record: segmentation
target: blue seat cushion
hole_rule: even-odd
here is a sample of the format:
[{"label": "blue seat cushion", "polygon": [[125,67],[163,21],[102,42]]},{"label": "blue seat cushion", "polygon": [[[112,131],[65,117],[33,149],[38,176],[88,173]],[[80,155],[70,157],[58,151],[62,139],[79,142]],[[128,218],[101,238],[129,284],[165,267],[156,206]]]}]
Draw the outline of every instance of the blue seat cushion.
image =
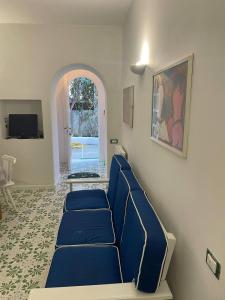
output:
[{"label": "blue seat cushion", "polygon": [[167,241],[164,230],[152,206],[145,193],[140,190],[134,190],[129,195],[125,219],[120,246],[120,253],[121,265],[124,282],[129,282],[134,280],[137,289],[145,292],[154,293],[157,289],[161,280],[165,259],[167,252]]},{"label": "blue seat cushion", "polygon": [[65,245],[90,244],[100,244],[98,243],[107,244],[115,244],[115,238],[113,226],[112,221],[112,214],[110,210],[106,209],[98,210],[86,210],[72,211],[68,211],[64,213],[62,218],[58,233],[56,245],[58,247]]},{"label": "blue seat cushion", "polygon": [[48,276],[46,284],[46,288],[53,287],[80,286],[91,285],[121,283],[122,281],[118,249],[114,246],[106,246],[74,246],[58,248],[53,257]]},{"label": "blue seat cushion", "polygon": [[70,192],[67,194],[64,206],[64,211],[74,210],[91,209],[105,208],[109,208],[109,205],[105,191],[100,189],[95,189],[93,190],[83,190]]},{"label": "blue seat cushion", "polygon": [[135,190],[141,190],[141,187],[137,181],[132,171],[133,170],[121,170],[119,176],[117,184],[116,196],[115,197],[113,209],[113,216],[115,232],[117,241],[120,241],[123,227],[125,211],[126,209],[128,197],[129,192]]},{"label": "blue seat cushion", "polygon": [[110,174],[108,190],[107,195],[111,209],[114,205],[114,201],[116,194],[116,190],[118,178],[119,174],[121,170],[127,170],[131,169],[131,168],[128,162],[123,156],[119,155],[114,155],[112,159],[110,170]]}]

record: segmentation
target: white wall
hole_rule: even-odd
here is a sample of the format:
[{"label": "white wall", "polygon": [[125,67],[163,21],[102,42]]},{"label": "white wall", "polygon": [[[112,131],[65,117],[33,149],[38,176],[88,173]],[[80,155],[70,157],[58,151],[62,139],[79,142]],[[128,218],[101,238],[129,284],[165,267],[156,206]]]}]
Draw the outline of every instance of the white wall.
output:
[{"label": "white wall", "polygon": [[[118,109],[121,93],[121,63],[121,28],[113,26],[90,26],[56,25],[15,25],[0,24],[0,99],[41,99],[42,101],[44,131],[45,135],[44,140],[36,144],[22,141],[12,145],[7,141],[0,140],[0,154],[5,153],[15,155],[18,159],[15,172],[16,180],[25,184],[52,184],[57,180],[58,174],[57,161],[54,166],[53,159],[58,157],[56,148],[57,142],[57,135],[51,131],[51,109],[54,109],[54,104],[50,102],[52,98],[51,91],[51,86],[53,78],[57,72],[66,66],[78,63],[83,63],[91,66],[96,69],[104,80],[107,92],[108,126],[108,139],[111,137],[118,137],[120,128],[120,113]],[[112,147],[109,147],[108,156],[112,154]],[[55,137],[53,142],[51,136]],[[52,119],[56,118],[55,114]]]},{"label": "white wall", "polygon": [[[129,158],[138,176],[151,197],[152,201],[167,229],[175,234],[178,241],[169,274],[169,283],[177,300],[225,300],[225,186],[224,182],[225,174],[225,140],[224,136],[225,124],[225,86],[224,82],[225,76],[225,1],[197,0],[182,1],[178,0],[135,0],[127,18],[124,29],[123,52],[123,87],[135,83],[134,129],[130,129],[122,122],[122,143],[128,151]],[[188,158],[184,160],[150,140],[151,103],[152,87],[152,72],[187,56],[194,52],[194,67],[189,141]],[[149,55],[145,59],[149,60],[149,68],[142,77],[132,74],[129,70],[129,64],[140,60],[143,44],[146,50],[149,46]],[[219,281],[215,278],[207,267],[205,261],[206,248],[210,248],[222,265],[221,277]]]}]

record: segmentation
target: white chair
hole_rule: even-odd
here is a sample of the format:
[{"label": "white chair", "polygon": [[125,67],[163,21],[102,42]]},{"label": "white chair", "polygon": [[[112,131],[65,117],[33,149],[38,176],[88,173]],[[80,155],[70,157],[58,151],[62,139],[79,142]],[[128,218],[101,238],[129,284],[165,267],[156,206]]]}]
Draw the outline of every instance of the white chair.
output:
[{"label": "white chair", "polygon": [[12,180],[13,170],[13,168],[16,162],[16,158],[8,155],[3,155],[1,158],[1,165],[2,173],[1,175],[2,179],[0,182],[0,188],[2,189],[3,195],[7,204],[11,206],[16,212],[17,210],[17,209],[14,201],[11,194],[9,187],[15,184]]}]

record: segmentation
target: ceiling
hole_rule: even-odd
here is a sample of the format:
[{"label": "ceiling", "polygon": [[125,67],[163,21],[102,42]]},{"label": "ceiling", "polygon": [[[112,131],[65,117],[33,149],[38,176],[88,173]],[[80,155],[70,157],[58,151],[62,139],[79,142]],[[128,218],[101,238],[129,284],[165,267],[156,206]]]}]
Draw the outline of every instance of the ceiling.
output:
[{"label": "ceiling", "polygon": [[0,0],[0,23],[29,23],[66,24],[95,25],[122,25],[126,16],[126,14],[131,4],[132,0]]}]

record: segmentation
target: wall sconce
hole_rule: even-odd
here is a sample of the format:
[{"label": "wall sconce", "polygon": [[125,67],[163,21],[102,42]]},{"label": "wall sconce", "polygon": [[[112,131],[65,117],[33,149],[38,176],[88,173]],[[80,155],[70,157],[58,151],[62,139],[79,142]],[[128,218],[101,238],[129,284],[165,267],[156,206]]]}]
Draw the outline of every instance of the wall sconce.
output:
[{"label": "wall sconce", "polygon": [[147,39],[145,39],[142,44],[141,49],[139,60],[137,60],[135,64],[130,65],[130,70],[134,73],[138,75],[142,75],[145,71],[147,65],[149,65],[149,44]]},{"label": "wall sconce", "polygon": [[141,75],[145,72],[146,64],[132,64],[134,65],[130,65],[130,70],[134,73],[138,75]]}]

